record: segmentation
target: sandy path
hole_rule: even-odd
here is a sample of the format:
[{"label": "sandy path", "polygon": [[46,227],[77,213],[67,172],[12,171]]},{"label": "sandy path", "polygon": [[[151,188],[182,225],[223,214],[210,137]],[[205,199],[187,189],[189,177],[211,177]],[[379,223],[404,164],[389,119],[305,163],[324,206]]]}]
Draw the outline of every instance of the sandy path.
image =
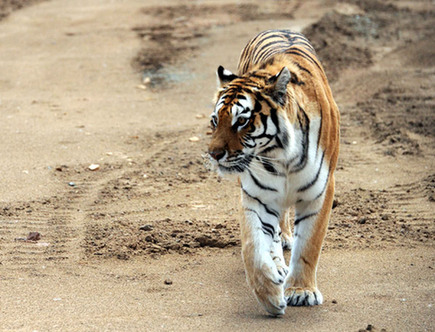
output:
[{"label": "sandy path", "polygon": [[[396,250],[383,252],[381,256],[374,251],[354,252],[328,252],[323,255],[319,273],[322,290],[327,297],[325,304],[317,308],[288,308],[285,316],[280,319],[272,319],[259,313],[260,308],[249,291],[245,281],[238,250],[234,255],[231,251],[215,252],[188,258],[167,256],[156,261],[75,265],[61,269],[54,267],[33,273],[31,278],[20,279],[12,273],[8,273],[2,282],[8,289],[2,291],[2,316],[3,330],[43,331],[48,330],[118,331],[195,330],[215,331],[219,330],[262,331],[266,329],[317,331],[356,331],[366,328],[370,323],[380,331],[383,327],[389,331],[429,331],[433,329],[432,309],[433,299],[427,291],[433,288],[435,279],[422,250],[411,250],[407,256]],[[163,284],[166,279],[173,281],[172,285]]]},{"label": "sandy path", "polygon": [[131,27],[140,22],[141,16],[138,10],[144,5],[139,0],[107,5],[105,1],[51,1],[24,9],[2,21],[0,32],[1,48],[0,63],[2,120],[0,136],[2,155],[7,157],[1,159],[1,178],[4,188],[1,199],[7,201],[12,199],[26,200],[36,196],[49,196],[57,186],[48,180],[50,167],[72,161],[91,162],[104,156],[105,152],[119,150],[119,136],[131,134],[132,127],[144,130],[156,124],[159,120],[144,121],[144,109],[148,108],[143,92],[136,89],[138,75],[131,70],[130,62],[140,43]]},{"label": "sandy path", "polygon": [[[186,255],[153,255],[155,259],[139,255],[128,260],[100,259],[90,247],[100,241],[116,254],[129,248],[123,246],[129,237],[129,225],[168,217],[175,221],[206,219],[212,224],[223,221],[238,223],[232,214],[237,208],[237,189],[232,183],[222,182],[218,193],[210,189],[217,185],[212,176],[201,182],[191,180],[198,170],[171,158],[197,158],[206,145],[206,119],[195,119],[196,113],[208,114],[215,87],[214,69],[221,63],[234,70],[240,48],[255,32],[288,24],[286,20],[250,21],[215,27],[200,42],[196,57],[173,69],[188,79],[165,90],[139,90],[140,75],[132,69],[131,62],[140,47],[140,42],[132,28],[144,24],[143,1],[58,1],[45,2],[19,11],[0,22],[0,152],[0,179],[3,186],[0,201],[11,207],[0,216],[0,330],[142,331],[147,330],[250,330],[357,331],[373,324],[377,330],[398,331],[434,331],[435,254],[432,246],[418,243],[414,238],[399,238],[394,245],[386,245],[379,238],[365,244],[371,248],[363,250],[335,244],[333,232],[321,260],[319,282],[326,304],[315,308],[289,308],[282,319],[271,319],[264,315],[246,286],[238,247],[227,249],[202,249]],[[343,145],[338,187],[341,192],[363,188],[371,193],[398,184],[407,185],[411,177],[422,178],[433,165],[433,154],[397,161],[381,154],[379,147],[364,129],[356,126],[351,112],[343,112],[343,127],[346,141],[359,143]],[[427,225],[433,218],[432,206],[422,194],[408,200],[405,186],[381,197],[389,202],[382,209],[416,225]],[[334,88],[344,109],[350,109],[354,101],[349,97],[356,89],[361,100],[371,95],[381,83],[376,65],[372,77],[359,70],[344,74]],[[295,11],[292,27],[299,30],[321,17],[327,8],[315,2],[307,2]],[[13,241],[33,230],[39,230],[44,236],[41,245]],[[87,173],[86,166],[96,162],[104,165],[101,172]],[[138,186],[120,193],[113,188],[129,181]],[[121,239],[113,244],[103,240],[111,232]],[[357,242],[362,231],[347,234],[350,243]],[[200,137],[200,145],[189,144],[186,139],[192,135]],[[142,182],[146,170],[154,184]],[[390,70],[402,66],[387,60]],[[68,188],[68,181],[77,181],[77,188]],[[54,170],[61,165],[67,165],[60,173]],[[146,6],[162,4],[148,0]],[[404,207],[402,211],[397,208],[400,199]],[[151,173],[160,166],[163,172]]]}]

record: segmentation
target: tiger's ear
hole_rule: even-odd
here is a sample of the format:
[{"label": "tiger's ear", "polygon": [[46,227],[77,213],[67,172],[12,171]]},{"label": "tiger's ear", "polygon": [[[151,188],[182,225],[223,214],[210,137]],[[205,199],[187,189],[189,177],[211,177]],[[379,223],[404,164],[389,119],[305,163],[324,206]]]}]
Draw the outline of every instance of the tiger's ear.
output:
[{"label": "tiger's ear", "polygon": [[225,69],[224,68],[223,66],[219,66],[217,70],[217,79],[218,87],[222,87],[238,77],[238,76],[234,74],[230,71]]},{"label": "tiger's ear", "polygon": [[269,84],[268,89],[273,98],[280,104],[284,105],[286,101],[287,86],[290,81],[291,77],[291,73],[287,67],[283,67],[279,73],[269,79]]}]

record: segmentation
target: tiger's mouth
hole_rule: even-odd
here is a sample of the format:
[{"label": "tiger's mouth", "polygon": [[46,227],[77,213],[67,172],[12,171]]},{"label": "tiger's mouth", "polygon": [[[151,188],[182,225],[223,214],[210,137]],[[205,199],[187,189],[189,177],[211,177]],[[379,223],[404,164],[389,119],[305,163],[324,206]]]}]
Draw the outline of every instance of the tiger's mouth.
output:
[{"label": "tiger's mouth", "polygon": [[248,168],[253,157],[248,155],[239,155],[232,158],[231,157],[224,161],[218,161],[212,160],[212,162],[214,161],[215,162],[219,172],[223,174],[229,174],[242,173]]},{"label": "tiger's mouth", "polygon": [[243,173],[246,168],[246,166],[241,165],[225,166],[220,164],[219,163],[218,168],[221,173],[228,174],[239,173]]}]

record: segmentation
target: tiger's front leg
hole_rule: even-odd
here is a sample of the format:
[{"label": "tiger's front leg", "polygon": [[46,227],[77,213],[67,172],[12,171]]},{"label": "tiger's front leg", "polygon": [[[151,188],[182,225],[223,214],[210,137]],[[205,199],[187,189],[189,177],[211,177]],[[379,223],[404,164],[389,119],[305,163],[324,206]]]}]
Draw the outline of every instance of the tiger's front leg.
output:
[{"label": "tiger's front leg", "polygon": [[273,315],[280,315],[284,314],[286,306],[283,284],[288,271],[284,260],[279,233],[279,219],[266,213],[261,205],[255,204],[249,198],[244,201],[245,213],[245,217],[241,224],[242,238],[242,255],[245,267],[246,278],[257,299],[264,307],[267,312]]},{"label": "tiger's front leg", "polygon": [[285,283],[285,295],[287,300],[287,304],[291,306],[305,306],[318,305],[323,303],[323,297],[317,287],[316,276],[317,266],[331,211],[334,191],[334,180],[332,176],[323,195],[312,202],[301,203],[296,205],[295,231],[290,263],[290,271]]}]

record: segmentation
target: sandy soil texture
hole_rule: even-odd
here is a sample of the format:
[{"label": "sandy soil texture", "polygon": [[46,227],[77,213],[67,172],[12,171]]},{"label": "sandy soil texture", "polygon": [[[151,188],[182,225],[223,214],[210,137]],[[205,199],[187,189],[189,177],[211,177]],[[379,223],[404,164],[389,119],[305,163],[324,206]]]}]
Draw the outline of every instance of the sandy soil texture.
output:
[{"label": "sandy soil texture", "polygon": [[[156,330],[253,331],[435,331],[435,138],[435,8],[431,1],[332,0],[326,1],[145,1],[136,0],[114,1],[95,0],[0,1],[0,174],[0,331],[152,331]],[[240,254],[239,227],[239,190],[235,182],[221,179],[205,169],[203,157],[209,138],[208,118],[215,89],[215,70],[221,64],[235,72],[239,53],[249,39],[264,29],[291,28],[310,37],[323,63],[341,112],[341,153],[337,173],[337,193],[318,273],[318,282],[326,303],[314,308],[288,308],[285,316],[274,320],[265,315],[246,285]]]}]

